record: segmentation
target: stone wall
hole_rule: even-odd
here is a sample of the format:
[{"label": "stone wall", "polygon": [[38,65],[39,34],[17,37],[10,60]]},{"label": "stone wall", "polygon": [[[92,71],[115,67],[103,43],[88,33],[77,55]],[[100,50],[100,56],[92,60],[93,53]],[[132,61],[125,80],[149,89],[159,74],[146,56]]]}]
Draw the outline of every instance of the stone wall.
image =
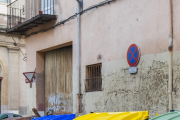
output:
[{"label": "stone wall", "polygon": [[[18,47],[14,46],[14,42],[12,38],[4,33],[1,33],[0,31],[0,66],[2,67],[2,71],[1,69],[3,80],[2,79],[1,107],[1,113],[14,113],[23,115],[27,115],[27,105],[26,100],[27,102],[26,95],[26,86],[25,79],[22,73],[25,72],[26,68],[26,63],[23,59],[24,57],[20,51]],[[25,43],[24,39],[19,36],[14,36],[14,38],[18,45],[21,49],[24,54],[25,54]]]}]

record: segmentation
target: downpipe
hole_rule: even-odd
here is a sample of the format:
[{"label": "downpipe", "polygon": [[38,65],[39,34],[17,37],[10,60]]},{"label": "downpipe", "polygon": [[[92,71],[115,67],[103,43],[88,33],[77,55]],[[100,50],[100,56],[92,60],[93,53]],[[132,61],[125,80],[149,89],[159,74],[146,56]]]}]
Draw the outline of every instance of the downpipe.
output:
[{"label": "downpipe", "polygon": [[173,84],[172,75],[172,59],[173,61],[172,57],[173,57],[171,49],[172,49],[172,44],[171,40],[172,42],[172,38],[170,35],[169,40],[169,42],[171,42],[169,46],[169,48],[168,52],[169,56],[168,59],[169,57],[168,63],[169,61],[169,72],[168,70],[169,74],[168,77],[169,75],[169,81],[168,84],[169,82],[168,87],[169,101],[169,111],[173,109],[172,106],[172,89],[173,85],[172,82]]},{"label": "downpipe", "polygon": [[[76,90],[77,98],[77,112],[81,113],[80,112],[80,90],[79,85],[80,87],[79,82],[79,63],[80,65],[79,60],[80,62],[79,57],[79,43],[80,45],[79,41],[80,37],[79,38],[80,33],[79,28],[80,30],[80,24],[79,26],[80,22],[80,16],[81,15],[77,14],[77,28],[76,32],[77,30],[76,37],[76,86],[77,92]],[[80,7],[78,2],[77,1],[77,6],[76,13],[79,13],[80,11]]]},{"label": "downpipe", "polygon": [[173,82],[172,75],[173,67],[172,69],[173,65],[173,13],[172,15],[173,9],[172,0],[169,0],[170,15],[170,28],[169,43],[168,50],[169,58],[168,62],[169,68],[168,75],[169,73],[168,77],[169,75],[168,89],[169,103],[169,111],[173,109],[172,102],[172,96]]}]

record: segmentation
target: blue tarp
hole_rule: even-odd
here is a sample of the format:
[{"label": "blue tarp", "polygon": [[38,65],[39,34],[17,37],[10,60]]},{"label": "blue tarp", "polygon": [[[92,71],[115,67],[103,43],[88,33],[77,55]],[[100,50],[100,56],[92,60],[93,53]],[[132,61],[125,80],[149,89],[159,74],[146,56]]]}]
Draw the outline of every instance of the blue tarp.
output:
[{"label": "blue tarp", "polygon": [[35,120],[71,120],[75,119],[75,114],[70,114],[66,115],[53,115],[45,116],[34,119]]}]

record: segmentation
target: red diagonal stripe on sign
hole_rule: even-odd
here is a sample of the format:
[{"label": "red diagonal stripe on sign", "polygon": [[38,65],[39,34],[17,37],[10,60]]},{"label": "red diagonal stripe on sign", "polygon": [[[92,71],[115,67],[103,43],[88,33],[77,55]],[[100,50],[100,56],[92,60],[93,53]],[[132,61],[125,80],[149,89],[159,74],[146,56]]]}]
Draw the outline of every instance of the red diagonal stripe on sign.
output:
[{"label": "red diagonal stripe on sign", "polygon": [[134,55],[136,50],[138,49],[136,48],[132,54],[132,51],[130,50],[131,55],[132,55],[130,59],[130,61],[131,61],[133,57],[136,61],[137,60]]}]

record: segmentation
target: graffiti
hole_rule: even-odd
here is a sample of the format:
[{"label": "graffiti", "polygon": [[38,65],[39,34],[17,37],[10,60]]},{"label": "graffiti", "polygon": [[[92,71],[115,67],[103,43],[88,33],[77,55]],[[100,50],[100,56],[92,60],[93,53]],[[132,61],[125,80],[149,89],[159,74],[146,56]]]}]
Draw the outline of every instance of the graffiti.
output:
[{"label": "graffiti", "polygon": [[60,92],[58,95],[56,95],[52,93],[49,97],[49,104],[53,107],[50,107],[46,108],[46,111],[52,110],[57,111],[62,110],[60,111],[65,111],[66,110],[64,105],[66,105],[66,101],[65,101],[63,96]]},{"label": "graffiti", "polygon": [[49,98],[49,102],[53,107],[53,105],[57,105],[61,104],[61,103],[66,105],[66,101],[62,100],[64,99],[62,94],[58,94],[58,95],[51,94]]},{"label": "graffiti", "polygon": [[46,108],[46,111],[51,111],[49,110],[57,111],[62,110],[60,111],[65,111],[65,107],[63,106],[52,106],[54,107],[50,107]]}]

